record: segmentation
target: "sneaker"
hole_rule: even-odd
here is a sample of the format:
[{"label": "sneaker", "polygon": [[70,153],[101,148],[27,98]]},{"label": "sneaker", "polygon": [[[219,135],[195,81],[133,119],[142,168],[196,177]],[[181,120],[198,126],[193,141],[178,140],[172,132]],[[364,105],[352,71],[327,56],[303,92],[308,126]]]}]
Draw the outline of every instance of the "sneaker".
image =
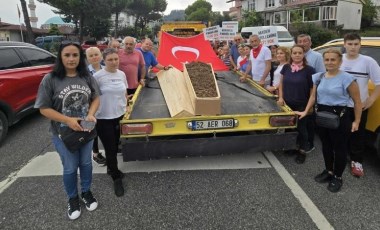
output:
[{"label": "sneaker", "polygon": [[81,213],[81,210],[79,201],[79,197],[77,196],[74,198],[70,198],[68,204],[68,211],[67,211],[69,219],[72,220],[74,220],[80,217]]},{"label": "sneaker", "polygon": [[106,165],[106,159],[100,152],[96,154],[98,155],[96,157],[94,153],[93,152],[92,159],[95,163],[96,163],[100,165],[104,165],[102,166]]},{"label": "sneaker", "polygon": [[330,182],[333,177],[333,175],[332,175],[326,170],[323,171],[323,172],[314,177],[314,180],[319,183],[323,183]]},{"label": "sneaker", "polygon": [[330,181],[327,187],[327,189],[331,192],[335,193],[339,191],[340,191],[341,188],[343,183],[342,178],[337,178],[339,177],[334,176]]},{"label": "sneaker", "polygon": [[296,157],[295,160],[297,164],[302,164],[304,163],[306,158],[306,154],[304,153],[299,152]]},{"label": "sneaker", "polygon": [[81,198],[85,205],[87,210],[90,211],[92,211],[96,209],[98,205],[96,198],[94,198],[91,191],[88,191],[81,194]]},{"label": "sneaker", "polygon": [[114,191],[116,196],[119,197],[124,195],[124,190],[122,180],[121,178],[118,178],[114,180]]},{"label": "sneaker", "polygon": [[353,176],[360,177],[364,176],[364,171],[361,163],[353,161],[351,161],[351,173]]}]

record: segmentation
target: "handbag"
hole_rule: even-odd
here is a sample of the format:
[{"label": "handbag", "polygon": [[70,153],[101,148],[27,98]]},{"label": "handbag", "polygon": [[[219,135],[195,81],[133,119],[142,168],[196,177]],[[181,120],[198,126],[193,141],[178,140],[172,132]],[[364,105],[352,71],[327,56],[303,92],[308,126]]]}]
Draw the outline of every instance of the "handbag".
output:
[{"label": "handbag", "polygon": [[[323,111],[318,111],[318,104],[316,104],[315,107],[316,114],[315,118],[315,122],[317,126],[329,129],[337,129],[340,125],[340,119],[344,114],[346,110],[346,107],[345,107],[340,111],[339,116],[336,112],[335,108],[333,108],[333,111],[335,112]],[[325,74],[323,73],[322,73],[318,82],[317,83],[317,89],[319,85]],[[316,97],[318,96],[316,93]]]},{"label": "handbag", "polygon": [[86,131],[75,131],[67,127],[68,128],[60,129],[59,133],[59,137],[63,142],[68,150],[73,153],[74,152],[79,149],[85,144],[94,139],[97,135],[96,129],[92,129],[90,132]]},{"label": "handbag", "polygon": [[331,112],[325,111],[317,111],[316,114],[315,121],[317,126],[326,128],[331,129],[336,129],[339,127],[340,123],[340,117],[336,114]]}]

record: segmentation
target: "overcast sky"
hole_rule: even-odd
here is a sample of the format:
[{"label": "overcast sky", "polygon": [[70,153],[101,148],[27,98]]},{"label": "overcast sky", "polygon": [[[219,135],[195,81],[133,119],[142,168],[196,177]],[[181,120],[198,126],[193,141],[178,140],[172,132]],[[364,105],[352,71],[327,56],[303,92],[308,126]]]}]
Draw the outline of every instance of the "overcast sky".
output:
[{"label": "overcast sky", "polygon": [[[19,7],[21,12],[21,22],[23,23],[23,19],[21,7],[19,0],[0,0],[0,15],[1,21],[13,24],[18,24],[19,22],[17,10],[17,3]],[[52,11],[53,8],[46,4],[41,3],[36,0],[34,0],[36,7],[36,15],[38,18],[37,26],[40,27],[44,23],[50,18],[56,16]],[[165,14],[169,14],[171,10],[178,9],[185,9],[189,5],[196,1],[194,0],[167,0],[168,4]],[[229,9],[232,5],[232,3],[226,3],[227,0],[208,0],[212,5],[212,11],[225,11]],[[30,0],[26,0],[27,4]]]}]

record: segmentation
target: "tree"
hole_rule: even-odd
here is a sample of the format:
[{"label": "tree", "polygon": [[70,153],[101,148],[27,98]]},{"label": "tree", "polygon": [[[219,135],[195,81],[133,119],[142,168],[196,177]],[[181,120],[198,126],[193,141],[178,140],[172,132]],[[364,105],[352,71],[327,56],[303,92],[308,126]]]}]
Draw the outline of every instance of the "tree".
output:
[{"label": "tree", "polygon": [[377,11],[376,7],[372,1],[373,0],[362,0],[363,4],[362,12],[361,25],[362,28],[370,27],[373,23],[374,21],[377,17]]},{"label": "tree", "polygon": [[212,11],[212,4],[204,0],[196,0],[193,4],[188,6],[185,10],[185,15],[186,20],[191,21],[208,21],[211,19]]},{"label": "tree", "polygon": [[223,16],[220,12],[212,12],[211,15],[210,21],[212,26],[217,25],[222,26],[222,22],[225,21],[230,21],[232,20],[228,13],[229,12],[223,12]]},{"label": "tree", "polygon": [[25,23],[27,32],[26,41],[26,42],[34,44],[35,43],[33,31],[31,26],[29,17],[27,9],[26,2],[25,0],[20,0]]},{"label": "tree", "polygon": [[241,23],[241,27],[256,26],[260,26],[264,24],[264,21],[261,15],[262,14],[260,14],[253,10],[251,11],[245,11],[247,10],[243,11],[243,19]]},{"label": "tree", "polygon": [[115,26],[114,33],[114,37],[117,38],[118,36],[118,35],[119,17],[120,13],[124,11],[129,3],[130,3],[130,0],[112,0],[111,3],[111,14],[115,14],[115,18],[114,25]]},{"label": "tree", "polygon": [[[152,21],[159,20],[157,19],[163,18],[162,17],[161,13],[165,11],[167,6],[167,4],[166,0],[132,0],[130,4],[128,4],[128,12],[134,16],[135,16],[136,20],[135,21],[135,33],[140,35],[141,36],[143,34],[147,24]],[[138,26],[141,30],[138,32],[137,30]]]},{"label": "tree", "polygon": [[84,31],[84,27],[91,24],[91,20],[95,17],[107,18],[108,19],[111,15],[111,0],[37,0],[40,2],[45,3],[58,9],[58,10],[54,11],[55,13],[66,16],[65,18],[73,21],[79,23],[79,38],[81,42],[83,39]]},{"label": "tree", "polygon": [[49,35],[59,35],[61,34],[59,30],[57,25],[55,24],[51,24],[50,28],[48,32]]}]

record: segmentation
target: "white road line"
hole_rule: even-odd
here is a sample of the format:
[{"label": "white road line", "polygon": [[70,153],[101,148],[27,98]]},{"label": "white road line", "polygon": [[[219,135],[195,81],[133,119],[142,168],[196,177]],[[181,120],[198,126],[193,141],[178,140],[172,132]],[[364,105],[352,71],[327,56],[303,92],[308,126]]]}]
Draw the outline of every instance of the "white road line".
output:
[{"label": "white road line", "polygon": [[[123,162],[122,156],[118,156],[119,169],[125,173],[140,172],[150,172],[171,171],[178,170],[182,171],[193,170],[208,170],[231,169],[269,168],[272,167],[264,156],[259,153],[248,153],[244,154],[235,154],[219,156],[206,156],[200,157],[178,158],[144,161]],[[4,180],[0,182],[0,194],[16,180],[21,177],[46,176],[51,176],[62,175],[62,166],[61,161],[57,152],[47,152],[45,154],[35,157],[26,165],[18,171],[12,173]],[[93,174],[102,174],[106,173],[106,168],[93,163]]]},{"label": "white road line", "polygon": [[298,199],[302,206],[308,214],[319,229],[323,230],[334,229],[332,225],[328,221],[315,204],[311,200],[285,168],[273,154],[272,152],[264,152],[264,154],[272,165],[272,166],[278,173],[285,183],[290,189],[294,196]]}]

